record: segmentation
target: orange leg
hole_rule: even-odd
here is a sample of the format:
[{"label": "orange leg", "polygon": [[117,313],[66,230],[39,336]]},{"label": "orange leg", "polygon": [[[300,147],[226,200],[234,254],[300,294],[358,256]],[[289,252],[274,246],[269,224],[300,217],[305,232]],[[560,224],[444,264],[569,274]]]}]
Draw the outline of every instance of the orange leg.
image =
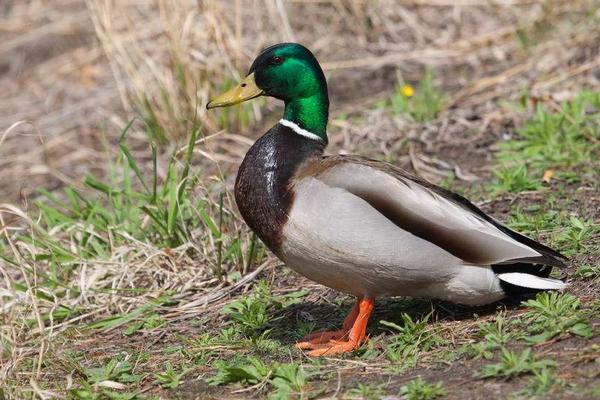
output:
[{"label": "orange leg", "polygon": [[321,331],[312,333],[303,338],[303,339],[295,345],[301,349],[311,349],[320,344],[328,343],[332,340],[339,340],[347,336],[355,321],[359,313],[359,308],[360,298],[358,298],[352,309],[345,319],[343,323],[342,329],[331,331]]},{"label": "orange leg", "polygon": [[[326,343],[315,343],[309,342],[311,347],[301,347],[304,348],[314,349],[308,353],[311,356],[319,356],[339,354],[355,350],[366,340],[366,329],[368,321],[373,309],[374,303],[374,298],[362,298],[357,301],[358,314],[355,319],[349,332],[347,340],[330,340]],[[349,316],[349,317],[354,313],[354,309]]]}]

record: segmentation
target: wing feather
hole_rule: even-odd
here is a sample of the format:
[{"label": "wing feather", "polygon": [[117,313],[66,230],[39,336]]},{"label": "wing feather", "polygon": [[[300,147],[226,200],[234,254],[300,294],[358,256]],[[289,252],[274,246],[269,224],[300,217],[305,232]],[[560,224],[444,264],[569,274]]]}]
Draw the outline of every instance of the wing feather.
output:
[{"label": "wing feather", "polygon": [[348,156],[325,157],[321,167],[310,174],[329,185],[342,188],[363,199],[398,226],[444,249],[467,263],[478,265],[503,264],[518,262],[528,262],[556,266],[564,266],[564,256],[557,252],[500,224],[461,196],[445,190],[383,162]]}]

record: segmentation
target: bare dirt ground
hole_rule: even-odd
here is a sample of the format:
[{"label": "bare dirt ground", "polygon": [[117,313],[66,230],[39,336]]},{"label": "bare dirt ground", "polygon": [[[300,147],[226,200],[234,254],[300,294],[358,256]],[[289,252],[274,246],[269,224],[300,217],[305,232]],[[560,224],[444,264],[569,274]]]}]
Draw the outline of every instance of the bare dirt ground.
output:
[{"label": "bare dirt ground", "polygon": [[[103,20],[96,7],[103,1],[61,0],[54,1],[4,1],[0,6],[0,201],[30,212],[39,187],[55,192],[68,185],[83,189],[83,175],[106,176],[122,129],[140,110],[134,101],[141,87],[152,84],[128,68],[122,54],[133,48],[130,63],[154,71],[172,66],[163,54],[191,51],[190,69],[202,65],[202,80],[215,68],[223,75],[245,70],[260,44],[294,38],[314,49],[328,76],[332,107],[329,153],[355,153],[387,160],[437,183],[449,182],[452,189],[468,193],[482,209],[503,222],[516,210],[538,205],[546,208],[549,195],[561,207],[596,225],[600,224],[599,158],[592,159],[579,171],[583,180],[573,185],[561,179],[551,180],[546,189],[489,195],[483,187],[494,179],[499,144],[515,138],[515,132],[533,115],[535,103],[552,110],[584,90],[600,91],[600,38],[598,2],[477,1],[382,1],[375,6],[363,1],[310,1],[256,2],[239,16],[262,14],[262,31],[247,27],[239,32],[220,33],[242,37],[237,48],[222,46],[220,52],[240,52],[229,62],[194,41],[174,52],[167,24],[154,29],[150,15],[159,14],[167,1],[158,1],[156,7],[127,1],[122,4],[140,12]],[[14,350],[1,352],[0,383],[7,385],[0,398],[82,398],[67,392],[85,382],[85,370],[126,354],[146,354],[135,370],[145,376],[131,392],[138,396],[183,399],[267,397],[265,385],[211,386],[206,380],[215,374],[214,361],[241,355],[259,355],[264,361],[293,362],[312,367],[314,362],[292,347],[307,321],[317,330],[339,325],[353,300],[296,275],[270,255],[258,273],[226,285],[212,280],[190,284],[188,280],[204,267],[199,260],[170,256],[171,248],[155,249],[167,262],[132,264],[139,282],[148,282],[148,295],[114,295],[104,303],[92,297],[76,300],[81,312],[70,325],[41,335],[10,321],[13,328],[1,331]],[[369,351],[321,362],[301,398],[358,398],[346,394],[359,383],[379,387],[393,400],[403,385],[419,376],[430,382],[443,381],[447,399],[530,398],[534,395],[520,393],[530,378],[474,380],[473,374],[491,361],[464,356],[459,349],[478,340],[478,322],[493,321],[505,307],[507,319],[518,319],[524,310],[512,304],[471,310],[426,300],[384,299],[379,302],[370,329]],[[576,296],[587,310],[595,310],[589,321],[596,334],[590,339],[569,335],[533,346],[537,357],[556,361],[555,379],[560,382],[538,398],[550,399],[593,398],[599,394],[600,374],[599,298],[600,278],[589,279],[571,278],[568,292]],[[283,351],[256,350],[241,346],[214,344],[189,357],[195,346],[187,342],[206,334],[218,336],[228,320],[222,307],[249,294],[260,279],[268,283],[276,296],[307,288],[311,292],[298,303],[272,313],[272,321],[266,326]],[[280,108],[268,101],[261,113],[251,109],[256,120],[246,126],[222,124],[212,116],[201,116],[207,136],[223,129],[226,135],[195,154],[195,167],[224,174],[225,191],[230,188],[239,161],[253,140],[279,117]],[[431,323],[450,345],[442,350],[429,350],[414,367],[395,371],[386,357],[385,345],[392,337],[377,321],[401,322],[401,312],[420,319],[432,311]],[[399,80],[416,86],[427,68],[434,71],[434,85],[444,96],[444,107],[435,119],[417,123],[377,104],[393,95]],[[108,330],[89,329],[86,324],[127,311],[167,291],[177,293],[175,305],[157,308],[167,324],[126,337],[123,326]],[[175,363],[196,359],[180,385],[172,390],[157,384],[153,377],[169,359]],[[565,274],[573,278],[581,265],[600,266],[600,230],[585,240],[589,251],[573,254]],[[135,155],[149,161],[143,130],[139,126],[132,136]],[[139,34],[122,49],[107,34],[110,20],[122,38],[134,30]],[[163,161],[186,140],[184,136],[165,144],[158,161]],[[244,1],[208,2],[206,7],[238,9]],[[22,275],[1,264],[6,282],[21,282]],[[1,307],[12,318],[29,316],[28,300],[24,294],[22,314]],[[202,101],[214,88],[207,84],[196,89]],[[526,90],[528,99],[523,110],[506,105],[518,103]],[[161,50],[144,66],[135,63],[153,53],[153,46]],[[215,56],[223,65],[205,68]],[[549,240],[550,233],[539,232],[536,239]],[[117,17],[126,19],[130,26],[123,30]],[[78,366],[64,354],[78,354]],[[111,287],[116,290],[121,281],[116,274]],[[514,342],[510,349],[524,349],[522,342]],[[287,14],[283,19],[277,4],[283,4]],[[310,18],[295,18],[311,11]],[[206,301],[213,294],[223,295]]]}]

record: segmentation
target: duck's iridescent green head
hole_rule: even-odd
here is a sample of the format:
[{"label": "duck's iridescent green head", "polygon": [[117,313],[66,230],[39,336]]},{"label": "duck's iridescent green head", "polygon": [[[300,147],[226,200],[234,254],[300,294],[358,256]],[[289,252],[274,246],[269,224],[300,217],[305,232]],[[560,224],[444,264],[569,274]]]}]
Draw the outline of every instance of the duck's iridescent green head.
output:
[{"label": "duck's iridescent green head", "polygon": [[263,90],[265,95],[277,98],[287,102],[309,97],[319,94],[326,85],[325,77],[314,55],[304,46],[294,43],[282,43],[267,48],[256,58],[249,70],[248,74],[254,73],[256,85]]},{"label": "duck's iridescent green head", "polygon": [[296,43],[281,43],[267,48],[261,52],[250,67],[247,77],[235,88],[219,96],[208,103],[207,108],[223,107],[235,104],[263,95],[272,97],[285,101],[284,119],[293,122],[301,128],[317,135],[327,141],[326,130],[329,105],[326,80],[322,70],[313,54],[305,47]]}]

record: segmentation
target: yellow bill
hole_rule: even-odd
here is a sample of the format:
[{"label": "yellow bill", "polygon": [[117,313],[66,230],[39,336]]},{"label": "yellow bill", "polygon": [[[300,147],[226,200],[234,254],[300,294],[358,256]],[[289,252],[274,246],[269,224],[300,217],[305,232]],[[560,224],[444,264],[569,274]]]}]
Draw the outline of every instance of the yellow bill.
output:
[{"label": "yellow bill", "polygon": [[220,95],[213,99],[207,104],[206,108],[210,109],[218,107],[224,107],[240,103],[262,95],[263,91],[257,87],[254,77],[254,73],[251,73],[238,85],[232,89]]}]

